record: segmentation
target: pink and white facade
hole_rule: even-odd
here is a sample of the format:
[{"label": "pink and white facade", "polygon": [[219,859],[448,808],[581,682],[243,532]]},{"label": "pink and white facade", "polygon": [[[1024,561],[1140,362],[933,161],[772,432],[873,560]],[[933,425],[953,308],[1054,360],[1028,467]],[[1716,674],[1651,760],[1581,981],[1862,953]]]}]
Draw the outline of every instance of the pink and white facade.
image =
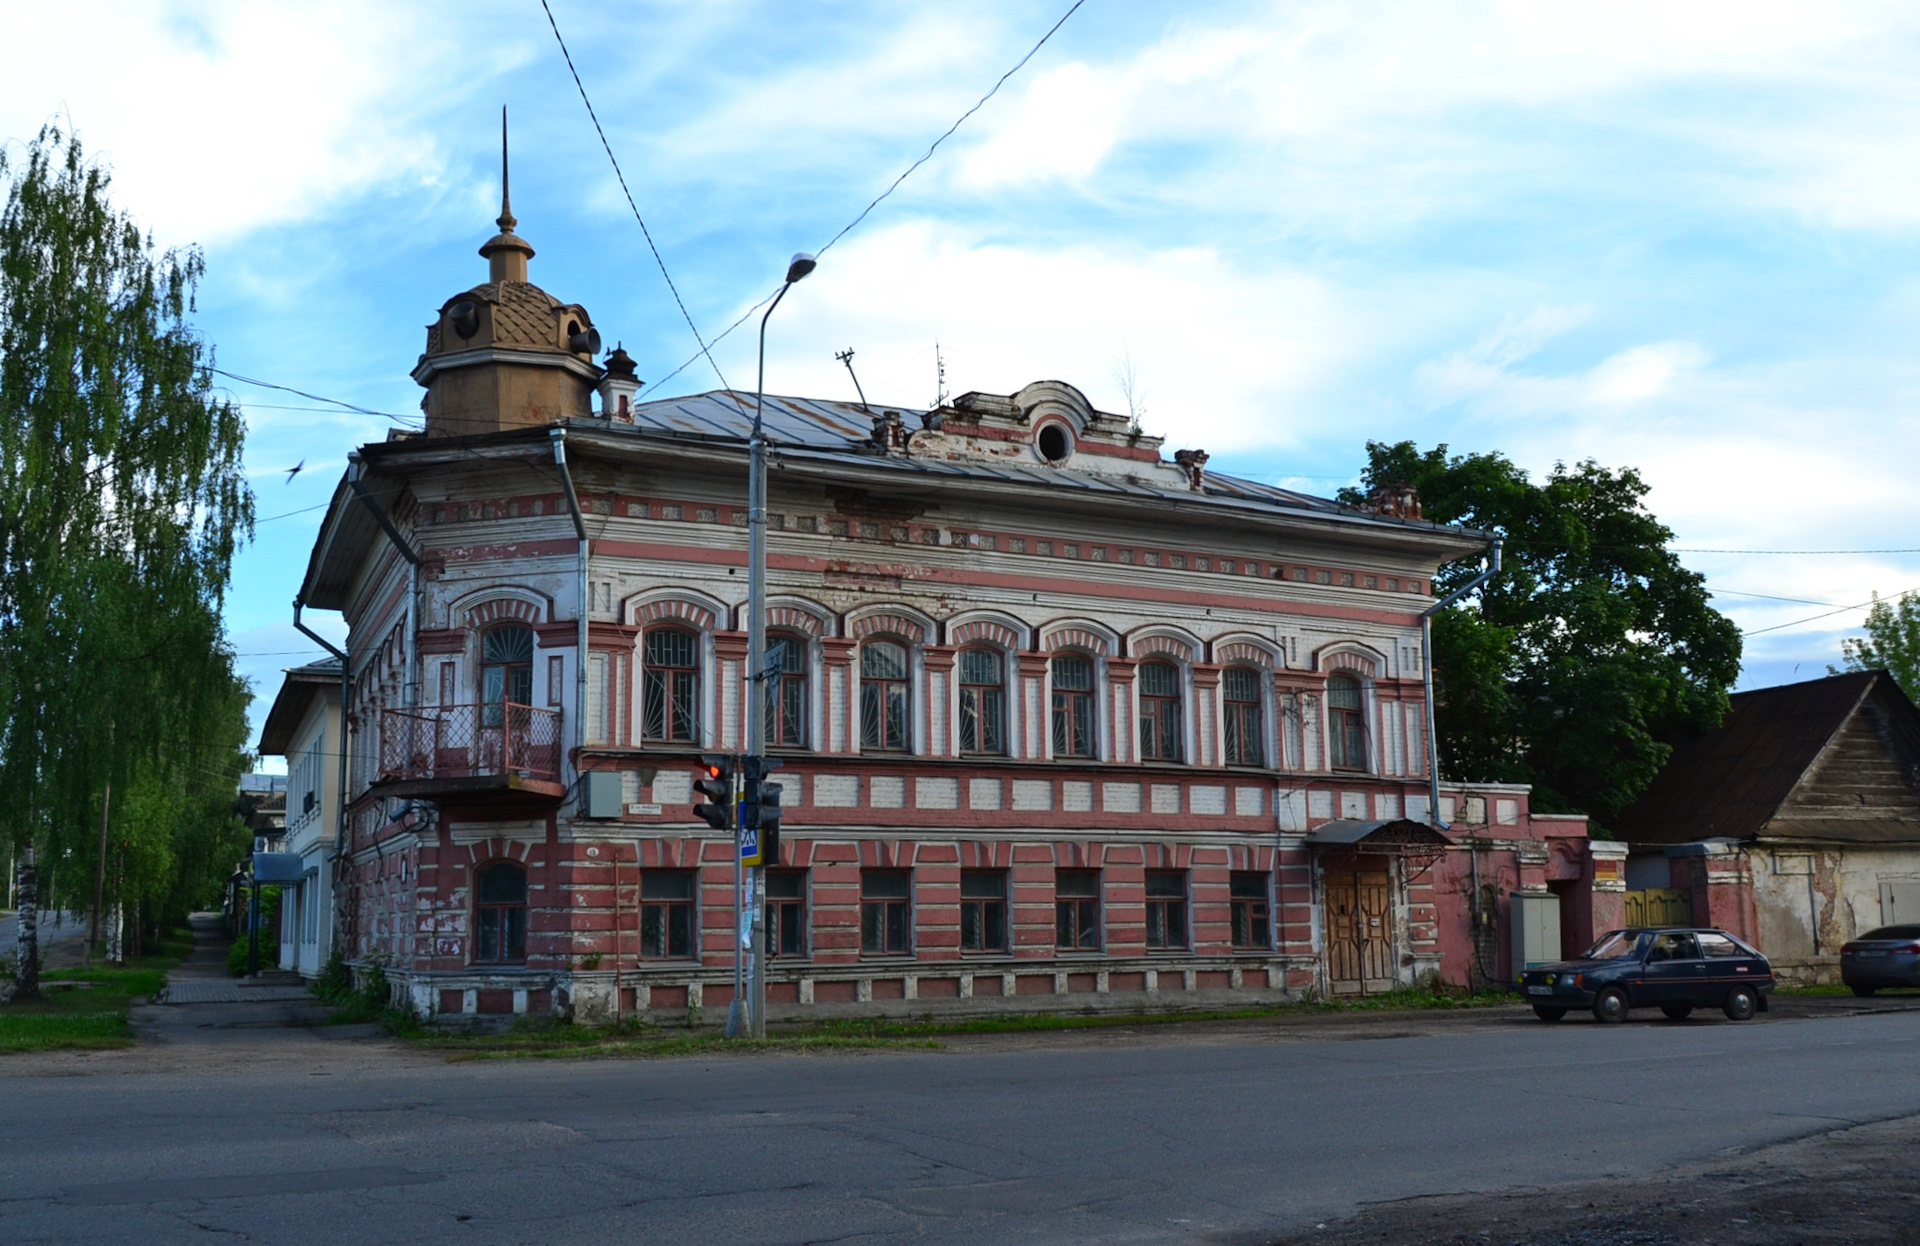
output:
[{"label": "pink and white facade", "polygon": [[[1534,819],[1524,788],[1445,789],[1441,814],[1483,854],[1470,864],[1458,848],[1381,849],[1382,837],[1323,844],[1322,827],[1429,821],[1420,619],[1438,566],[1482,547],[1481,535],[1209,474],[1202,452],[1175,455],[1051,380],[1006,396],[969,394],[932,413],[770,397],[769,642],[785,644],[771,718],[786,809],[782,863],[769,877],[770,1015],[1125,1005],[1227,991],[1251,1000],[1469,978],[1468,876],[1510,865],[1515,886],[1592,887],[1582,821]],[[623,355],[604,369],[583,349],[587,314],[525,283],[527,247],[504,216],[490,280],[443,306],[415,375],[428,390],[428,430],[363,447],[337,493],[302,587],[306,607],[343,610],[351,629],[350,841],[338,881],[343,944],[359,964],[378,958],[418,1011],[448,1020],[515,1012],[675,1017],[726,1006],[732,989],[734,845],[691,816],[697,755],[741,750],[747,705],[745,439],[753,398],[726,392],[641,403]]]}]

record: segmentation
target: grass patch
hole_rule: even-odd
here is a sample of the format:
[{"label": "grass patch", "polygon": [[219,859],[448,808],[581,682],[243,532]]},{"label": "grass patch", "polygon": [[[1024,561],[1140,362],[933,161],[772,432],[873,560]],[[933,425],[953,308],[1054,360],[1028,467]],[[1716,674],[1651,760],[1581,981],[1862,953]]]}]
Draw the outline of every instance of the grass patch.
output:
[{"label": "grass patch", "polygon": [[191,931],[173,931],[162,941],[159,952],[135,959],[125,967],[65,968],[42,971],[42,1000],[31,1002],[10,1002],[0,1006],[0,1053],[71,1049],[106,1049],[126,1047],[133,1039],[126,1019],[135,999],[151,998],[159,991],[165,972],[181,961],[191,948]]}]

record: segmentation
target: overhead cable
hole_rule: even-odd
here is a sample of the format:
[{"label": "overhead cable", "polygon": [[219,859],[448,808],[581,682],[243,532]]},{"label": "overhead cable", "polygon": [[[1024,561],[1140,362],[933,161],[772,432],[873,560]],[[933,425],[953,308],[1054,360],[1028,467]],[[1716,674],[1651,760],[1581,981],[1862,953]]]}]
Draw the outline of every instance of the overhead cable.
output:
[{"label": "overhead cable", "polygon": [[327,404],[361,414],[400,421],[418,423],[423,421],[421,416],[408,416],[371,409],[341,400],[310,393],[299,389],[237,374],[217,367],[209,366],[209,371],[247,385],[289,393],[314,401]]},{"label": "overhead cable", "polygon": [[713,357],[709,345],[702,337],[667,269],[664,260],[643,219],[571,56],[547,0],[541,0],[542,6],[567,65],[631,210],[645,237],[650,250],[675,302],[700,348],[694,359],[704,356],[721,382],[723,388],[732,389]]},{"label": "overhead cable", "polygon": [[1832,610],[1822,614],[1786,623],[1741,633],[1745,637],[1786,629],[1864,608],[1870,607],[1880,600],[1896,600],[1911,593],[1920,592],[1920,586],[1895,595],[1892,599],[1876,597],[1868,601]]},{"label": "overhead cable", "polygon": [[[818,258],[863,221],[883,201],[889,197],[914,172],[932,157],[940,145],[955,133],[963,123],[988,102],[1009,79],[1027,64],[1076,11],[1084,4],[1086,0],[1075,0],[1062,15],[1019,60],[996,81],[989,90],[970,107],[917,158],[847,224],[814,253]],[[718,345],[776,295],[776,288],[746,310],[714,339],[712,345]],[[656,390],[699,359],[697,353],[653,385]],[[703,352],[708,344],[703,343]]]}]

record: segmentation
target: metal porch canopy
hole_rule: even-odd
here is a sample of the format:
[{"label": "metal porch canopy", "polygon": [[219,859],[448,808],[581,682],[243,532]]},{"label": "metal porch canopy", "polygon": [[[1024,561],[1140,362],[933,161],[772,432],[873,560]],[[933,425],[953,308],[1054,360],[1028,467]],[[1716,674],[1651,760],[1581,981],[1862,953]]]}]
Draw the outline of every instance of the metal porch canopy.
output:
[{"label": "metal porch canopy", "polygon": [[1340,848],[1355,852],[1402,856],[1434,857],[1445,853],[1453,844],[1445,835],[1426,823],[1401,818],[1382,820],[1336,820],[1322,824],[1307,835],[1304,842],[1310,847],[1324,849]]}]

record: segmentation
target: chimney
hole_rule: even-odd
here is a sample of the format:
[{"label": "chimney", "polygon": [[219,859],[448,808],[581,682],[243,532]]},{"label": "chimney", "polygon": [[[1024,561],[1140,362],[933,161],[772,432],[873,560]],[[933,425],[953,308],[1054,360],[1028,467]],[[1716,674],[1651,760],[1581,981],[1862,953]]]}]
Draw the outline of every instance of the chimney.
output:
[{"label": "chimney", "polygon": [[1187,476],[1189,489],[1196,492],[1204,490],[1204,467],[1210,455],[1204,450],[1184,450],[1175,451],[1175,461]]},{"label": "chimney", "polygon": [[601,402],[600,415],[604,418],[629,423],[633,422],[632,405],[644,383],[637,378],[635,363],[624,351],[621,344],[617,344],[615,350],[606,358],[604,374],[597,387]]}]

